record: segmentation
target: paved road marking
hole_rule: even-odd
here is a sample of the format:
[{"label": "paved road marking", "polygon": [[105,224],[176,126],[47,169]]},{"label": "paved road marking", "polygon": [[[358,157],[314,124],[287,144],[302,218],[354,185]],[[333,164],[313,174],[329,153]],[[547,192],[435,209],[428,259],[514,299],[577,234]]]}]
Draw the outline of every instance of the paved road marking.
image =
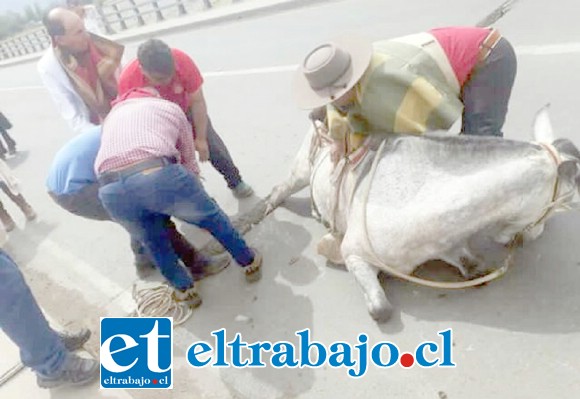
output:
[{"label": "paved road marking", "polygon": [[235,76],[254,75],[275,73],[286,72],[291,72],[295,71],[298,65],[287,65],[285,66],[270,67],[260,68],[256,68],[240,70],[207,72],[207,73],[202,74],[206,77],[220,77]]},{"label": "paved road marking", "polygon": [[[576,42],[569,43],[540,45],[520,46],[516,47],[516,52],[519,56],[536,55],[560,55],[580,53],[580,43]],[[293,65],[289,65],[270,67],[245,69],[225,71],[212,71],[204,73],[204,77],[211,78],[230,77],[254,75],[268,74],[289,72],[293,72],[298,67],[297,63]],[[22,87],[0,88],[0,92],[10,92],[25,91],[44,90],[44,86],[20,86]]]},{"label": "paved road marking", "polygon": [[580,52],[580,43],[576,42],[577,43],[565,43],[559,44],[541,45],[519,46],[516,49],[516,53],[519,55],[552,55],[571,54]]}]

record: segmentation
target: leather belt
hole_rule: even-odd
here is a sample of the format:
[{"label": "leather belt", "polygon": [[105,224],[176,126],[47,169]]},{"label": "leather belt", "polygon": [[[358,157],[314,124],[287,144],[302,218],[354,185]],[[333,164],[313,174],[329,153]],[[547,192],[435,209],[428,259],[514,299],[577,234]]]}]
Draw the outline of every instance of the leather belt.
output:
[{"label": "leather belt", "polygon": [[478,63],[482,63],[488,57],[492,50],[497,44],[502,37],[498,30],[492,28],[489,33],[480,45],[480,49],[478,55]]},{"label": "leather belt", "polygon": [[112,171],[106,172],[98,176],[99,185],[103,186],[121,180],[125,178],[147,170],[177,163],[176,159],[173,157],[160,157],[158,158],[152,158],[133,164],[121,169]]}]

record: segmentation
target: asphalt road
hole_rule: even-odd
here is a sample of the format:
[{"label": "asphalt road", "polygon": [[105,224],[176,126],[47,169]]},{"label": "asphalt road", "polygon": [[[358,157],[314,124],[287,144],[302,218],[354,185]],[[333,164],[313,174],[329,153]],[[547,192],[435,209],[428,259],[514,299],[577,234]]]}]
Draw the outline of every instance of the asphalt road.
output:
[{"label": "asphalt road", "polygon": [[[172,397],[227,398],[491,398],[571,398],[580,396],[580,290],[576,281],[580,275],[579,216],[575,213],[559,214],[549,222],[544,235],[518,253],[515,267],[502,279],[480,289],[445,293],[391,280],[386,282],[387,294],[397,310],[391,321],[379,326],[368,316],[360,288],[345,270],[328,267],[314,249],[325,229],[310,217],[308,193],[303,191],[246,235],[252,245],[258,246],[265,254],[263,281],[254,286],[247,286],[236,266],[198,285],[205,302],[184,327],[176,330],[176,382]],[[438,0],[426,1],[347,0],[319,2],[307,7],[161,36],[171,45],[190,53],[206,77],[204,88],[212,120],[231,151],[245,179],[264,197],[284,177],[308,127],[305,114],[293,105],[290,88],[292,68],[315,43],[340,35],[355,34],[374,39],[403,35],[438,26],[475,24],[498,5],[487,0]],[[23,184],[25,195],[40,213],[40,221],[26,225],[23,218],[8,200],[2,199],[21,227],[12,234],[7,249],[17,258],[45,310],[58,322],[98,326],[98,316],[120,315],[131,306],[129,291],[135,279],[126,233],[117,225],[83,220],[60,210],[45,193],[44,180],[53,155],[72,134],[58,114],[39,81],[34,62],[0,68],[0,110],[11,118],[22,155],[10,162]],[[530,140],[533,114],[549,101],[555,132],[580,144],[577,89],[580,85],[580,31],[577,27],[578,4],[572,0],[560,0],[557,4],[538,0],[521,0],[496,25],[517,49],[519,67],[505,130],[506,138]],[[436,340],[437,332],[453,327],[455,368],[371,368],[363,379],[351,379],[343,369],[189,369],[183,358],[184,350],[196,339],[209,340],[211,331],[222,328],[241,333],[248,342],[294,340],[294,332],[310,327],[316,340],[329,344],[340,340],[356,343],[357,334],[365,332],[373,342],[389,340],[410,351],[425,340]],[[214,170],[204,164],[206,188],[230,215],[250,209],[255,200],[237,202]],[[191,228],[184,229],[199,244],[207,238]],[[139,42],[127,41],[127,54],[132,58]],[[131,391],[132,398],[150,397],[144,392]]]}]

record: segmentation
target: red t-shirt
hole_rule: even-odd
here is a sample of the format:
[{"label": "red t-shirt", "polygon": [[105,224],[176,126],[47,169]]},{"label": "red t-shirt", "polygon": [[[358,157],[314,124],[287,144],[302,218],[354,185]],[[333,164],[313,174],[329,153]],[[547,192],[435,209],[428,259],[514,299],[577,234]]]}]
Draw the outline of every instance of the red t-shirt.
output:
[{"label": "red t-shirt", "polygon": [[469,27],[449,27],[433,29],[429,31],[441,45],[449,60],[452,67],[461,86],[463,86],[477,62],[481,44],[490,32],[489,28]]},{"label": "red t-shirt", "polygon": [[[154,86],[163,98],[179,105],[184,112],[187,114],[191,104],[189,99],[190,95],[198,90],[203,83],[203,79],[199,70],[193,61],[188,55],[181,51],[176,49],[171,49],[175,64],[175,73],[173,79],[169,84],[162,86]],[[118,92],[119,96],[134,88],[150,86],[142,71],[138,59],[135,59],[122,70],[118,84]]]}]

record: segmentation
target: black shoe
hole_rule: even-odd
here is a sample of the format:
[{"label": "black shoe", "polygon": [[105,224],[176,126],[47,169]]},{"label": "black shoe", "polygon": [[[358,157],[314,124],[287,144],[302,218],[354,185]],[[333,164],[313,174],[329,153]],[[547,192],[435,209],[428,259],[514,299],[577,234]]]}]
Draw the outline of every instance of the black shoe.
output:
[{"label": "black shoe", "polygon": [[79,386],[89,383],[98,377],[100,373],[100,369],[99,362],[93,359],[82,358],[72,353],[68,353],[62,368],[57,374],[48,376],[37,373],[37,383],[40,388],[54,388],[65,385],[70,385]]},{"label": "black shoe", "polygon": [[196,262],[195,266],[188,267],[193,279],[196,281],[200,280],[208,276],[216,274],[220,272],[229,266],[231,262],[231,257],[227,254],[223,254],[205,257],[203,260]]}]

